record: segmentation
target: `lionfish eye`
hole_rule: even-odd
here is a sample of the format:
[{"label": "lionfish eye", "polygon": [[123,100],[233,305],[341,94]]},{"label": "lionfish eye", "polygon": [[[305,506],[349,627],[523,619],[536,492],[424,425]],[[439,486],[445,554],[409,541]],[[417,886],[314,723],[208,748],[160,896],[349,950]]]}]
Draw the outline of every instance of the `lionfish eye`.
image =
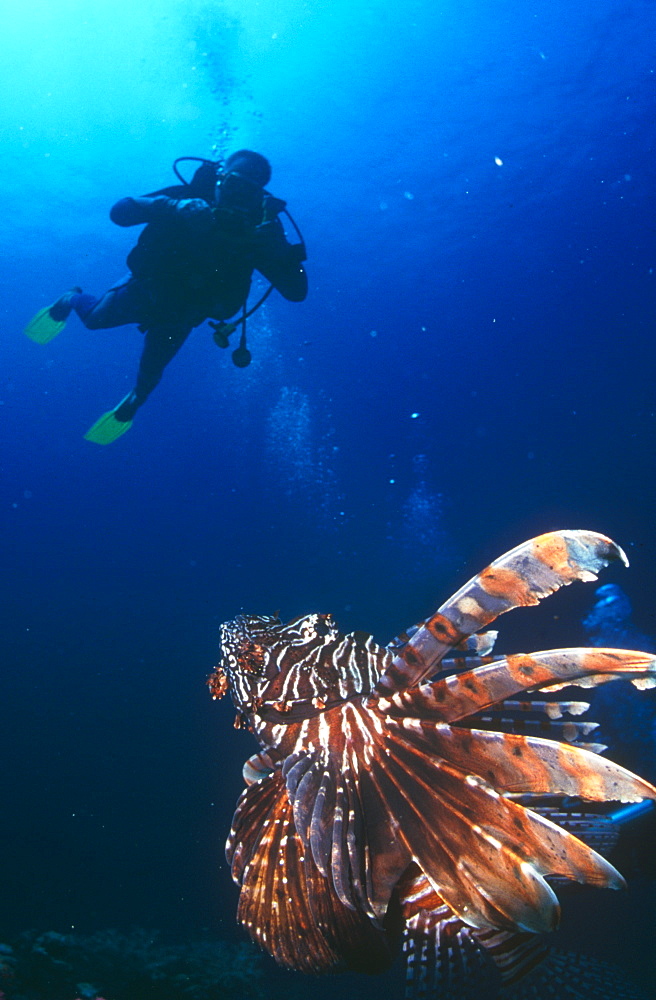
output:
[{"label": "lionfish eye", "polygon": [[334,623],[330,614],[322,614],[316,616],[315,629],[317,636],[325,636],[334,632]]},{"label": "lionfish eye", "polygon": [[302,640],[309,641],[324,637],[333,633],[334,627],[330,614],[312,614],[297,622],[298,634]]}]

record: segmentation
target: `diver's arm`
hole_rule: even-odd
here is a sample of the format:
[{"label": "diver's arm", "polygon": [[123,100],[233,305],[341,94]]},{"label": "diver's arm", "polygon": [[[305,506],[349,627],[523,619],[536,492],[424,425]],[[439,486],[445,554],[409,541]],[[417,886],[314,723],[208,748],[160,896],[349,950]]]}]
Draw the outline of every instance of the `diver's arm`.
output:
[{"label": "diver's arm", "polygon": [[121,227],[127,227],[155,222],[179,219],[189,222],[200,231],[209,229],[213,219],[211,207],[202,198],[175,200],[160,194],[160,196],[126,197],[117,202],[110,211],[110,220]]},{"label": "diver's arm", "polygon": [[303,244],[290,244],[287,240],[281,223],[277,219],[259,227],[256,233],[254,249],[254,267],[289,301],[302,301],[306,298],[308,290],[308,279],[301,262],[305,260],[305,248]]}]

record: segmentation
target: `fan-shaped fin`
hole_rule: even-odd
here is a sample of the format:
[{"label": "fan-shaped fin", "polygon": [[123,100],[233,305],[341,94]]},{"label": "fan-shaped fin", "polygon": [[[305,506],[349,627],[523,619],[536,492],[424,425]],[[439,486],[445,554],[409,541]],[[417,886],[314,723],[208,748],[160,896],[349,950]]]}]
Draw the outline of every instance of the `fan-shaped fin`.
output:
[{"label": "fan-shaped fin", "polygon": [[472,730],[406,719],[401,721],[389,720],[390,730],[400,732],[405,742],[439,758],[444,758],[466,774],[478,775],[497,790],[504,792],[577,796],[592,801],[636,802],[646,798],[656,799],[656,788],[648,782],[609,760],[584,749],[545,739],[498,733],[485,730]]},{"label": "fan-shaped fin", "polygon": [[292,806],[287,795],[281,771],[277,770],[263,780],[248,787],[241,798],[235,818],[228,852],[233,868],[233,875],[241,885],[238,918],[254,940],[282,965],[310,973],[324,972],[348,967],[359,971],[378,972],[388,966],[393,953],[394,937],[374,925],[362,911],[345,907],[336,896],[329,881],[320,874],[295,829]]},{"label": "fan-shaped fin", "polygon": [[557,805],[544,803],[530,803],[531,810],[542,815],[583,841],[595,851],[607,857],[616,845],[621,826],[612,819],[612,814],[596,812],[575,800],[566,800]]},{"label": "fan-shaped fin", "polygon": [[[335,783],[335,800],[333,816],[330,861],[330,866],[335,892],[342,903],[350,908],[354,906],[353,901],[354,896],[364,903],[364,897],[359,880],[357,886],[350,874],[350,863],[347,839],[347,833],[349,822],[349,796],[346,776],[341,773],[337,777]],[[326,825],[330,828],[329,820]]]},{"label": "fan-shaped fin", "polygon": [[598,729],[599,723],[588,721],[575,721],[568,719],[553,721],[547,718],[521,716],[519,717],[508,712],[493,710],[489,712],[478,713],[467,720],[467,724],[477,728],[513,735],[538,737],[582,745],[589,749],[587,737]]},{"label": "fan-shaped fin", "polygon": [[294,825],[304,844],[308,847],[310,835],[310,825],[314,808],[321,784],[323,769],[320,758],[315,756],[310,766],[305,772],[290,797],[293,801],[294,817]]},{"label": "fan-shaped fin", "polygon": [[440,894],[465,923],[475,927],[502,927],[536,932],[552,928],[557,920],[557,901],[543,876],[553,874],[601,885],[617,886],[622,883],[615,869],[578,840],[494,789],[517,795],[579,795],[603,802],[610,798],[632,802],[656,794],[655,789],[623,769],[586,751],[544,740],[479,731],[455,730],[431,720],[432,685],[395,697],[411,696],[416,718],[381,715],[374,706],[351,702],[326,714],[322,722],[327,744],[306,757],[292,755],[284,769],[297,832],[320,870],[330,876],[335,894],[345,906],[365,910],[373,920],[382,921],[395,886],[412,858],[418,862]]},{"label": "fan-shaped fin", "polygon": [[289,794],[292,799],[300,782],[305,775],[314,765],[318,758],[317,752],[296,752],[286,757],[282,766],[282,774]]},{"label": "fan-shaped fin", "polygon": [[363,785],[372,784],[381,802],[391,815],[404,818],[395,834],[429,878],[434,888],[466,924],[476,927],[507,927],[538,931],[554,929],[558,918],[557,901],[553,892],[532,864],[526,862],[508,846],[518,836],[510,831],[484,831],[482,824],[487,818],[489,829],[507,816],[504,802],[492,792],[477,785],[468,784],[464,775],[453,773],[446,765],[427,760],[422,754],[410,753],[397,741],[386,740],[387,756],[381,761],[375,760],[363,777]]},{"label": "fan-shaped fin", "polygon": [[[346,805],[346,822],[343,836],[346,847],[346,853],[341,855],[341,869],[337,871],[334,854],[332,863],[333,881],[337,888],[338,881],[343,889],[339,897],[344,899],[346,886],[349,881],[352,888],[352,898],[373,917],[377,917],[377,912],[370,902],[375,896],[372,885],[371,862],[371,853],[368,843],[363,809],[358,789],[358,771],[351,769],[350,756],[345,751],[344,758],[347,762],[340,774],[340,783],[344,790]],[[380,913],[385,912],[381,905]],[[388,895],[385,899],[385,906],[387,902]]]},{"label": "fan-shaped fin", "polygon": [[[555,898],[541,876],[554,873],[582,881],[619,888],[623,880],[611,865],[575,837],[517,803],[504,798],[479,779],[468,776],[392,735],[385,737],[386,757],[371,770],[388,803],[394,803],[396,814],[407,816],[398,833],[438,892],[467,924],[480,927],[493,926],[539,931],[552,928],[557,917]],[[489,908],[479,903],[482,895],[499,911],[495,920],[489,920]]]},{"label": "fan-shaped fin", "polygon": [[263,825],[279,794],[281,779],[279,770],[264,779],[247,787],[242,793],[238,801],[226,846],[226,858],[231,867],[232,875],[237,884],[241,884],[244,869],[250,861]]},{"label": "fan-shaped fin", "polygon": [[329,767],[325,767],[322,774],[320,783],[313,806],[309,830],[309,839],[313,860],[322,875],[329,876],[331,865],[333,834],[333,828],[335,820],[336,798],[336,784],[335,776]]}]

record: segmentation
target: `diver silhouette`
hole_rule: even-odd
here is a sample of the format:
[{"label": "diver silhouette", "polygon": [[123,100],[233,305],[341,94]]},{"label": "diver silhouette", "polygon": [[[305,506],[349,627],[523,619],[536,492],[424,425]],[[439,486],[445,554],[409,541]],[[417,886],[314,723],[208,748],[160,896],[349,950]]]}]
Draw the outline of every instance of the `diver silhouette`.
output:
[{"label": "diver silhouette", "polygon": [[[306,298],[308,285],[303,263],[306,257],[303,239],[283,200],[265,190],[271,176],[270,162],[259,153],[240,149],[223,163],[183,156],[173,166],[180,183],[141,197],[126,197],[117,202],[110,211],[110,220],[122,227],[146,225],[126,260],[130,273],[98,298],[75,287],[36,314],[24,331],[34,341],[45,344],[61,331],[73,310],[90,331],[136,323],[145,336],[135,387],[115,408],[102,415],[84,436],[98,444],[109,444],[128,430],[136,413],[159,382],[165,369],[195,327],[208,320],[213,321],[215,343],[221,347],[229,346],[228,338],[241,323],[240,343],[231,356],[238,367],[245,367],[252,360],[246,345],[246,320],[274,288],[290,301],[299,302]],[[270,281],[270,288],[248,312],[247,301],[254,269]],[[190,182],[186,182],[176,167],[181,160],[201,160]],[[279,216],[286,213],[300,239],[290,244]],[[241,311],[237,322],[225,322]]]}]

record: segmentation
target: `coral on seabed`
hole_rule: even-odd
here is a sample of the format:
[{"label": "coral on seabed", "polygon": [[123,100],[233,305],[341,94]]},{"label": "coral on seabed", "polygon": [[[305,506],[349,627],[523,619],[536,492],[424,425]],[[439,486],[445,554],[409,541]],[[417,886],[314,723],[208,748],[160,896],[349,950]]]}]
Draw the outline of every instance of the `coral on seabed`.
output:
[{"label": "coral on seabed", "polygon": [[264,1000],[265,992],[259,957],[249,946],[224,943],[207,939],[181,944],[164,944],[156,933],[138,929],[129,933],[107,930],[88,935],[47,932],[26,932],[10,944],[0,944],[0,1000],[154,1000]]}]

